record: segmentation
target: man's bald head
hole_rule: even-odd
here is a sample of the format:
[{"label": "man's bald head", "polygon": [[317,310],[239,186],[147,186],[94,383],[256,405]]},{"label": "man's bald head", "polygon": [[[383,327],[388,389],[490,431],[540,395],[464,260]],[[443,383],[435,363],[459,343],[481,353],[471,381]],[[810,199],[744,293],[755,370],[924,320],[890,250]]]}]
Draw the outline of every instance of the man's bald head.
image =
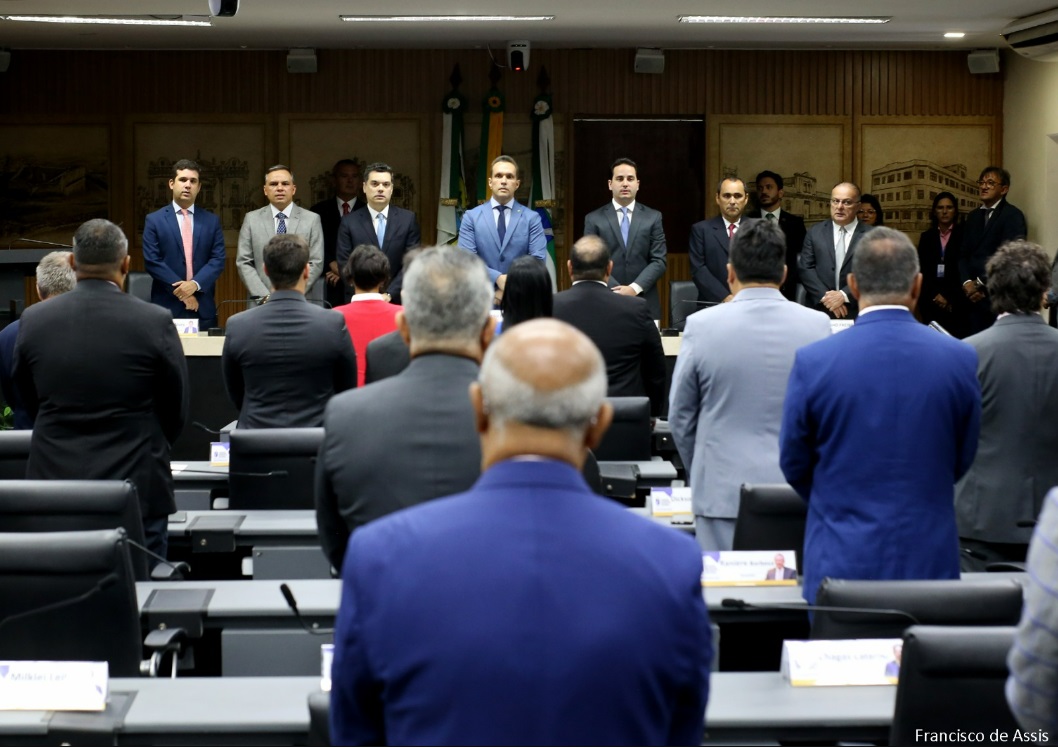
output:
[{"label": "man's bald head", "polygon": [[586,235],[577,240],[571,249],[569,263],[569,270],[573,281],[588,280],[605,281],[609,275],[611,266],[609,249],[607,245],[598,235]]}]

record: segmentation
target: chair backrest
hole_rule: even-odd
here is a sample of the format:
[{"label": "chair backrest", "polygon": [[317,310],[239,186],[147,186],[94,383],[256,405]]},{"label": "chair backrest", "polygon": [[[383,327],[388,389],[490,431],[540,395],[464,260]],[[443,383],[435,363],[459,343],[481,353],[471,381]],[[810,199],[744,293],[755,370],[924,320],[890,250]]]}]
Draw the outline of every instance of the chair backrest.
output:
[{"label": "chair backrest", "polygon": [[[57,660],[108,661],[110,677],[138,677],[142,653],[141,630],[135,585],[124,529],[110,529],[84,532],[0,533],[0,660]],[[63,603],[55,609],[45,608]]]},{"label": "chair backrest", "polygon": [[8,430],[0,432],[0,480],[25,479],[26,477],[32,434],[31,430]]},{"label": "chair backrest", "polygon": [[769,551],[792,549],[797,552],[798,570],[801,575],[804,571],[803,550],[807,509],[805,502],[788,483],[756,485],[746,484],[741,485],[739,510],[736,522],[732,549],[742,551]]},{"label": "chair backrest", "polygon": [[127,280],[127,289],[129,294],[144,301],[150,302],[153,281],[150,275],[145,272],[134,271],[128,273]]},{"label": "chair backrest", "polygon": [[902,614],[843,611],[814,611],[811,638],[816,639],[898,638],[912,625],[977,626],[1000,626],[1015,625],[1019,622],[1023,598],[1022,587],[1010,578],[987,578],[979,580],[901,580],[885,581],[824,579],[816,597],[815,605],[861,609],[898,611]]},{"label": "chair backrest", "polygon": [[[129,539],[141,545],[145,544],[143,527],[137,492],[134,484],[128,481],[108,480],[0,480],[0,528],[7,532],[51,532],[82,531],[123,528]],[[145,554],[136,548],[131,548],[132,566],[135,580],[149,580],[149,565]]]},{"label": "chair backrest", "polygon": [[669,287],[670,315],[669,313],[670,326],[683,332],[687,317],[704,307],[698,306],[698,291],[693,281],[671,281]]},{"label": "chair backrest", "polygon": [[1019,728],[1006,702],[1004,688],[1008,673],[1006,657],[1013,644],[1016,627],[953,627],[913,626],[905,632],[894,713],[889,743],[895,745],[910,745],[921,741],[921,732],[969,733],[982,732],[987,735],[998,729],[1010,735]]},{"label": "chair backrest", "polygon": [[278,428],[274,429],[236,429],[230,432],[229,473],[229,509],[314,509],[314,478],[317,453],[323,440],[324,428]]},{"label": "chair backrest", "polygon": [[611,397],[607,400],[612,404],[614,411],[613,422],[595,451],[597,461],[645,461],[651,459],[651,419],[649,397]]}]

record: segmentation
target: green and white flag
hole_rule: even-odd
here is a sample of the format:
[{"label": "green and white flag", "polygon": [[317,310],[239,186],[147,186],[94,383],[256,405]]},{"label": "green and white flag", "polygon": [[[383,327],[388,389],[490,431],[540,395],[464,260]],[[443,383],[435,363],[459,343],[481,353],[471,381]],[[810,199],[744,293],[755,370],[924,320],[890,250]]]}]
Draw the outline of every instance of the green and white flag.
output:
[{"label": "green and white flag", "polygon": [[535,100],[531,115],[533,148],[532,169],[531,205],[540,216],[547,239],[547,253],[546,262],[553,289],[557,291],[556,259],[553,229],[550,208],[554,203],[554,151],[555,147],[554,126],[552,115],[552,101],[549,94],[541,93]]},{"label": "green and white flag", "polygon": [[454,86],[452,90],[445,98],[442,107],[443,113],[442,152],[440,178],[440,188],[437,223],[437,245],[453,244],[457,242],[460,222],[467,207],[467,197],[463,166],[463,115],[466,108],[466,101]]}]

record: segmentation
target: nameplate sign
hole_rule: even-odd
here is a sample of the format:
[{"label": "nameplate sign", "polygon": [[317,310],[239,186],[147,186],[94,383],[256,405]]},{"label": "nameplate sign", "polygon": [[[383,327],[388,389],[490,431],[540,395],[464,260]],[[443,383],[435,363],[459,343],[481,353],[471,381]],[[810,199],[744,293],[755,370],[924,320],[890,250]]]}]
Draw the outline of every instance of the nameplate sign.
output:
[{"label": "nameplate sign", "polygon": [[771,586],[775,585],[796,586],[798,577],[796,552],[790,549],[780,551],[739,551],[703,552],[703,567],[701,582],[703,586]]},{"label": "nameplate sign", "polygon": [[896,684],[898,676],[902,643],[901,639],[860,639],[856,640],[844,640],[784,641],[780,670],[783,678],[795,687],[833,686],[867,686]]},{"label": "nameplate sign", "polygon": [[650,495],[650,508],[653,516],[659,516],[694,515],[691,503],[691,489],[687,487],[669,487],[667,488],[652,488]]},{"label": "nameplate sign", "polygon": [[225,467],[229,466],[230,457],[229,452],[230,442],[211,442],[211,449],[210,462],[211,466]]},{"label": "nameplate sign", "polygon": [[0,710],[89,711],[101,711],[105,710],[108,691],[108,662],[34,661],[0,661]]},{"label": "nameplate sign", "polygon": [[173,319],[173,322],[177,329],[179,335],[197,336],[199,332],[199,319]]}]

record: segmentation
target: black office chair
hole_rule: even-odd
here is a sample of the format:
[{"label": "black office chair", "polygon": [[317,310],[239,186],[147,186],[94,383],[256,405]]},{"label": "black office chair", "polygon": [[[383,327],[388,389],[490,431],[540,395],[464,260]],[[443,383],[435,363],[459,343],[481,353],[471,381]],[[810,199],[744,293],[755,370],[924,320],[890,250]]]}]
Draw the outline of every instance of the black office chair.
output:
[{"label": "black office chair", "polygon": [[316,457],[324,435],[323,428],[279,428],[273,429],[234,429],[230,434],[229,469],[229,509],[255,509],[314,509],[314,477]]},{"label": "black office chair", "polygon": [[740,502],[733,540],[733,550],[744,551],[770,551],[792,549],[797,552],[798,571],[803,573],[803,550],[807,509],[806,502],[786,483],[758,485],[742,484],[740,494]]},{"label": "black office chair", "polygon": [[889,742],[894,745],[911,745],[922,740],[916,738],[916,732],[982,732],[987,735],[998,729],[1010,735],[1019,728],[1007,705],[1004,688],[1008,673],[1006,658],[1014,639],[1015,627],[953,627],[913,626],[905,632],[895,707]]},{"label": "black office chair", "polygon": [[644,397],[614,397],[608,398],[614,409],[613,422],[595,451],[595,455],[598,461],[647,461],[651,459],[651,425],[650,402],[648,398]]},{"label": "black office chair", "polygon": [[842,580],[827,578],[822,583],[816,596],[815,605],[847,608],[877,610],[873,612],[851,611],[815,611],[812,624],[811,638],[818,639],[899,638],[910,625],[976,626],[1017,625],[1022,609],[1022,588],[1013,579],[949,580]]},{"label": "black office chair", "polygon": [[[82,531],[123,528],[131,540],[142,546],[145,542],[138,498],[135,486],[130,481],[50,480],[0,480],[0,528],[7,532],[49,532]],[[135,580],[149,580],[147,555],[134,546],[131,550],[131,562]]]},{"label": "black office chair", "polygon": [[671,281],[669,285],[669,326],[682,332],[685,328],[686,320],[689,316],[704,307],[698,304],[698,291],[693,281]]},{"label": "black office chair", "polygon": [[184,633],[178,628],[152,632],[145,643],[156,651],[149,662],[141,662],[142,651],[140,618],[126,534],[123,529],[76,532],[0,533],[0,660],[47,660],[108,661],[110,677],[131,677],[145,673],[156,674],[162,656],[169,651],[175,657]]},{"label": "black office chair", "polygon": [[129,294],[146,302],[150,302],[151,298],[151,293],[153,280],[149,274],[145,272],[132,271],[128,273],[127,280],[127,290]]},{"label": "black office chair", "polygon": [[27,470],[32,434],[31,430],[8,430],[0,432],[0,480],[25,479]]}]

